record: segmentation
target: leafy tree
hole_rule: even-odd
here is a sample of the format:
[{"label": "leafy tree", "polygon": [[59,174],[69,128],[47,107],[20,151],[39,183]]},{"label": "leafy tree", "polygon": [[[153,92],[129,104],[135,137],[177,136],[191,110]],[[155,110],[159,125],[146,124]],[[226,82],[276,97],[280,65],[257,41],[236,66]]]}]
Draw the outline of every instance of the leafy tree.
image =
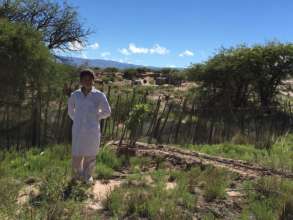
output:
[{"label": "leafy tree", "polygon": [[260,100],[261,106],[267,107],[272,104],[274,99],[279,92],[278,88],[283,82],[288,77],[293,75],[293,44],[284,44],[273,42],[266,45],[265,47],[261,46],[257,46],[252,49],[250,58],[251,62],[251,66],[254,78],[254,89]]},{"label": "leafy tree", "polygon": [[[17,23],[12,23],[6,20],[0,19],[0,104],[4,107],[7,117],[5,122],[6,126],[5,129],[9,128],[12,124],[16,127],[26,121],[26,126],[30,126],[26,130],[26,143],[30,142],[32,146],[39,145],[43,139],[45,144],[48,131],[50,101],[60,102],[59,107],[63,103],[64,93],[69,94],[71,85],[70,75],[66,73],[74,72],[74,68],[56,63],[42,40],[41,33],[32,28],[31,26]],[[64,124],[64,113],[60,119],[61,129]],[[61,115],[61,108],[58,107],[58,115]],[[16,130],[18,140],[21,137]],[[66,81],[70,85],[63,86]],[[0,128],[3,127],[4,123],[0,123]],[[59,132],[61,136],[64,132]],[[9,146],[9,141],[6,145]]]},{"label": "leafy tree", "polygon": [[185,72],[181,71],[175,70],[171,72],[170,75],[170,76],[172,80],[181,81],[185,79],[186,79],[186,77]]},{"label": "leafy tree", "polygon": [[[189,71],[189,78],[194,80],[201,84],[201,96],[208,96],[204,100],[206,106],[218,105],[227,107],[231,106],[235,107],[239,107],[247,105],[249,97],[249,85],[253,79],[251,76],[250,71],[246,68],[249,68],[246,57],[238,54],[232,49],[222,49],[219,53],[205,63],[203,64],[195,64]],[[246,53],[245,48],[238,49],[243,53]]]},{"label": "leafy tree", "polygon": [[92,68],[96,71],[98,71],[102,69],[99,67],[96,67]]},{"label": "leafy tree", "polygon": [[205,69],[204,69],[206,65],[204,64],[206,63],[196,63],[198,64],[194,64],[190,67],[185,70],[186,75],[187,79],[187,80],[192,81],[201,81],[201,76],[205,74]]},{"label": "leafy tree", "polygon": [[169,76],[169,74],[174,70],[171,68],[162,68],[161,71],[160,71],[163,76]]},{"label": "leafy tree", "polygon": [[107,73],[113,73],[111,74],[118,72],[119,70],[117,68],[113,67],[108,67],[102,70]]},{"label": "leafy tree", "polygon": [[0,81],[1,85],[0,90],[1,97],[6,97],[12,94],[17,94],[19,98],[24,96],[24,88],[29,85],[31,89],[36,89],[40,87],[40,83],[43,81],[46,74],[49,63],[53,61],[49,52],[41,40],[41,34],[28,26],[20,24],[12,24],[5,20],[0,20]]},{"label": "leafy tree", "polygon": [[278,92],[278,88],[287,77],[293,73],[293,44],[284,44],[273,42],[265,45],[257,45],[253,47],[249,47],[242,45],[235,48],[222,49],[213,57],[203,64],[196,64],[187,70],[187,74],[188,78],[197,82],[201,85],[201,96],[207,106],[238,107],[243,107],[248,105],[253,101],[251,97],[256,97],[259,105],[266,107],[270,106],[273,102]]},{"label": "leafy tree", "polygon": [[42,32],[42,39],[46,44],[49,49],[76,50],[70,43],[77,43],[82,44],[86,38],[91,32],[90,30],[85,28],[83,24],[79,20],[78,15],[75,9],[71,6],[70,6],[65,2],[62,4],[49,0],[0,0],[0,18],[6,18],[10,21],[17,22],[27,23],[34,27],[37,30]]},{"label": "leafy tree", "polygon": [[136,68],[136,69],[139,74],[143,74],[147,72],[151,72],[151,69],[150,69],[146,67],[138,67],[140,68]]},{"label": "leafy tree", "polygon": [[[133,108],[129,114],[128,120],[126,122],[126,127],[130,132],[130,138],[129,136],[130,144],[133,145],[134,145],[141,134],[143,129],[143,125],[145,121],[149,116],[150,112],[150,106],[147,104],[136,104]],[[121,143],[123,139],[124,135],[123,133],[121,140],[120,139],[120,143]]]},{"label": "leafy tree", "polygon": [[124,78],[131,80],[133,80],[135,77],[136,79],[137,71],[138,70],[131,68],[127,69],[125,69],[123,73],[124,73]]}]

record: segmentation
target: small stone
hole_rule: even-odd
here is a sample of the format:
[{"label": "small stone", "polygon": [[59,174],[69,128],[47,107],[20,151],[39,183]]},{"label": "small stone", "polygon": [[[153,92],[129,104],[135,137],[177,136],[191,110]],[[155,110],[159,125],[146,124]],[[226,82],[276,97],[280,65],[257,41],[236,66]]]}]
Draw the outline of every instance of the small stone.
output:
[{"label": "small stone", "polygon": [[206,182],[202,181],[201,180],[198,184],[198,185],[200,188],[204,188],[206,186]]},{"label": "small stone", "polygon": [[33,177],[28,177],[24,182],[29,185],[30,185],[36,182],[36,179]]},{"label": "small stone", "polygon": [[149,175],[148,175],[144,177],[145,182],[150,185],[154,182],[151,176]]},{"label": "small stone", "polygon": [[231,190],[232,191],[228,191],[226,192],[229,197],[239,197],[243,196],[240,192]]},{"label": "small stone", "polygon": [[166,185],[166,190],[172,190],[173,189],[177,186],[176,182],[167,182]]}]

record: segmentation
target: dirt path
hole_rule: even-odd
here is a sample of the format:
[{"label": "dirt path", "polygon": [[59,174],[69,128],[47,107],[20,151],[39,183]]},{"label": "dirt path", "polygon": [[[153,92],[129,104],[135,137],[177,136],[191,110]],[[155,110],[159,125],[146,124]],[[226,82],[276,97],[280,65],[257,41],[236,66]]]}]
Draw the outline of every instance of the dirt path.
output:
[{"label": "dirt path", "polygon": [[184,164],[187,166],[196,165],[207,165],[209,164],[218,167],[222,167],[227,169],[249,179],[258,177],[263,176],[280,176],[278,177],[293,179],[293,172],[286,172],[261,166],[247,162],[239,160],[229,159],[221,157],[213,156],[188,150],[178,149],[178,147],[174,147],[170,146],[149,144],[137,142],[135,147],[129,146],[124,144],[118,148],[118,142],[112,142],[111,144],[115,146],[121,152],[139,155],[144,156],[148,156],[159,157],[163,159],[168,160],[176,164]]}]

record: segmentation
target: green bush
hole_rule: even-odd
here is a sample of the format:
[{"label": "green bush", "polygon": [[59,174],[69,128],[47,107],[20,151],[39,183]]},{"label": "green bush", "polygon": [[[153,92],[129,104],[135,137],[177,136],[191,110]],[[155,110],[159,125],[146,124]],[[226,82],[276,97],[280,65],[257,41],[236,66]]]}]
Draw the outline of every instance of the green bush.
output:
[{"label": "green bush", "polygon": [[251,183],[247,186],[248,204],[244,210],[242,214],[242,219],[251,219],[247,216],[252,216],[256,219],[288,219],[292,218],[293,214],[293,181],[281,179],[277,177],[265,177],[260,179],[256,183]]},{"label": "green bush", "polygon": [[113,172],[114,172],[112,168],[102,163],[97,163],[96,166],[96,174],[98,179],[109,179],[113,176]]},{"label": "green bush", "polygon": [[227,187],[229,184],[229,180],[227,175],[224,170],[216,168],[210,167],[208,167],[202,174],[201,180],[205,181],[204,190],[204,196],[207,201],[212,201],[215,199],[221,199],[225,198],[226,193],[225,191]]},{"label": "green bush", "polygon": [[101,147],[97,155],[97,163],[101,163],[113,169],[117,169],[121,167],[123,161],[122,160],[122,159],[117,156],[114,151],[106,147]]},{"label": "green bush", "polygon": [[105,208],[111,212],[111,214],[119,219],[124,218],[130,217],[138,219],[138,218],[159,219],[191,219],[191,216],[188,216],[182,207],[178,206],[178,201],[183,200],[180,198],[176,198],[174,194],[166,192],[165,190],[159,187],[155,187],[154,189],[143,187],[135,187],[133,188],[119,188],[114,190],[103,202]]}]

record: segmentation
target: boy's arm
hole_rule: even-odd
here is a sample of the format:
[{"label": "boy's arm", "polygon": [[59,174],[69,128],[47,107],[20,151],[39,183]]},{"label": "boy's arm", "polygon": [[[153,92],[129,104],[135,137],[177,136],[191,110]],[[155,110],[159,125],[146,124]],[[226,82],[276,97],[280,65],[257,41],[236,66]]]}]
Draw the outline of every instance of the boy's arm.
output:
[{"label": "boy's arm", "polygon": [[72,93],[68,100],[68,114],[71,119],[74,120],[75,106],[73,94]]},{"label": "boy's arm", "polygon": [[111,108],[106,97],[104,93],[101,93],[101,96],[99,97],[98,112],[97,111],[98,120],[104,119],[110,116],[111,114]]}]

